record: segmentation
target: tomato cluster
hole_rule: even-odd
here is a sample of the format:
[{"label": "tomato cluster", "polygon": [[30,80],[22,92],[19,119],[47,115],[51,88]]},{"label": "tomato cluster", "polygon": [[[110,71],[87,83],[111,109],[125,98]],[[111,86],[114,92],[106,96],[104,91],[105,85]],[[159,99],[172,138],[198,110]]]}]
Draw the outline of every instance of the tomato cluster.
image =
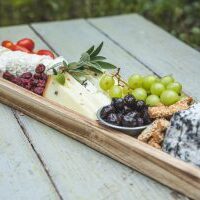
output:
[{"label": "tomato cluster", "polygon": [[24,38],[20,40],[15,44],[12,42],[8,40],[3,41],[1,45],[4,47],[5,47],[13,51],[20,51],[33,54],[41,55],[45,55],[49,56],[54,59],[55,58],[54,54],[50,51],[49,50],[45,50],[41,49],[43,50],[34,51],[35,45],[34,41],[32,39],[28,38]]}]

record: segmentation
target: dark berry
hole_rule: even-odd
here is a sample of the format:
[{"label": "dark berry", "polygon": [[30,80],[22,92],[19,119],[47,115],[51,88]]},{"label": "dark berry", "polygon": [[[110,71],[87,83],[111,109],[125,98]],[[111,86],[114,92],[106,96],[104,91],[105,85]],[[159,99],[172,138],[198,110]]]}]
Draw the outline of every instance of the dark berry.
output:
[{"label": "dark berry", "polygon": [[137,110],[141,112],[145,109],[147,108],[147,107],[144,101],[140,100],[136,102],[136,110]]},{"label": "dark berry", "polygon": [[132,111],[126,114],[130,115],[128,116],[135,118],[135,119],[138,118],[140,114],[136,111]]},{"label": "dark berry", "polygon": [[136,118],[135,118],[131,116],[130,116],[129,112],[128,114],[124,115],[122,119],[122,125],[125,127],[133,127],[137,126],[137,122]]},{"label": "dark berry", "polygon": [[35,88],[34,88],[33,92],[39,95],[43,95],[42,94],[44,90],[45,89],[41,87],[37,87]]},{"label": "dark berry", "polygon": [[143,126],[144,124],[144,120],[141,118],[137,118],[137,126],[140,127],[138,126]]},{"label": "dark berry", "polygon": [[122,98],[113,98],[112,103],[111,104],[118,110],[122,110],[124,106],[124,99]]},{"label": "dark berry", "polygon": [[132,111],[132,109],[126,105],[125,105],[122,111],[122,113],[126,114]]},{"label": "dark berry", "polygon": [[115,111],[115,110],[114,106],[110,105],[106,106],[104,106],[101,111],[100,115],[104,120],[110,113],[114,113]]},{"label": "dark berry", "polygon": [[40,74],[44,72],[45,70],[45,66],[42,64],[40,64],[36,67],[35,72]]},{"label": "dark berry", "polygon": [[144,119],[144,124],[150,124],[151,122],[150,115],[149,117],[148,110],[145,110],[142,115],[143,121]]},{"label": "dark berry", "polygon": [[32,73],[30,72],[25,72],[27,73],[23,73],[20,77],[26,79],[30,79],[32,77]]},{"label": "dark berry", "polygon": [[121,125],[122,124],[122,120],[124,115],[122,113],[118,113],[117,116],[119,121],[119,125]]},{"label": "dark berry", "polygon": [[7,71],[3,73],[3,78],[10,81],[16,77],[9,72]]},{"label": "dark berry", "polygon": [[134,95],[129,95],[131,94],[127,95],[124,97],[124,99],[125,103],[130,107],[135,107],[136,100],[135,99],[133,96]]},{"label": "dark berry", "polygon": [[113,113],[111,113],[107,116],[106,121],[109,123],[115,125],[119,125],[120,123],[119,119],[118,118],[117,114]]}]

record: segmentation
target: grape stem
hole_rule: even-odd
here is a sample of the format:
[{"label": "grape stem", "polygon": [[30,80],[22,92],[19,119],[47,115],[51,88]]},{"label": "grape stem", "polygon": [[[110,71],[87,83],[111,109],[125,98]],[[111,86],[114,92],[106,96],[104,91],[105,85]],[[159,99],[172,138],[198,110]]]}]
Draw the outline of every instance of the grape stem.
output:
[{"label": "grape stem", "polygon": [[[117,72],[111,76],[117,78],[118,84],[118,85],[123,87],[125,85],[129,88],[128,84],[124,81],[122,79],[120,73],[120,68],[117,68]],[[122,86],[120,83],[120,82],[124,84]]]}]

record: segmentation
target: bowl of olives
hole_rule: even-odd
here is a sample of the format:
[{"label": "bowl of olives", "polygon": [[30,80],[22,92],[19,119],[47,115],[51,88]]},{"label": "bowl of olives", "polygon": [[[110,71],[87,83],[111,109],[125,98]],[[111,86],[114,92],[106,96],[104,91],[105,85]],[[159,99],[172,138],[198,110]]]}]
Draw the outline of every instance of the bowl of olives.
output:
[{"label": "bowl of olives", "polygon": [[134,96],[129,94],[130,95],[127,95],[123,98],[113,98],[111,104],[108,105],[101,108],[97,111],[97,115],[98,121],[102,124],[121,131],[127,133],[131,135],[136,135],[138,134],[148,126],[151,122],[151,120],[148,113],[148,107],[145,103],[144,101],[139,100],[139,101],[134,98]]}]

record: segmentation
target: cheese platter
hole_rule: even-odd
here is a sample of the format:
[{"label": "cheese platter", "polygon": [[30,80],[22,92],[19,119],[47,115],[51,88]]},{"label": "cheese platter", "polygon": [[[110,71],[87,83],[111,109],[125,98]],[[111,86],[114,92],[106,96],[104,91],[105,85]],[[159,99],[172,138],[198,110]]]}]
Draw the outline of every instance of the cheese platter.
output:
[{"label": "cheese platter", "polygon": [[1,75],[0,80],[0,101],[5,104],[10,106],[85,144],[142,173],[194,199],[200,199],[200,152],[199,148],[200,138],[200,134],[198,128],[200,124],[200,105],[182,92],[182,85],[179,83],[170,75],[163,77],[159,77],[152,75],[143,75],[133,74],[126,80],[122,79],[120,73],[120,69],[105,61],[105,57],[99,55],[103,46],[103,42],[96,48],[93,46],[83,53],[79,61],[69,63],[62,57],[56,57],[52,52],[45,50],[34,51],[34,43],[31,39],[25,38],[14,44],[10,41],[3,41],[0,50],[0,71]]}]

